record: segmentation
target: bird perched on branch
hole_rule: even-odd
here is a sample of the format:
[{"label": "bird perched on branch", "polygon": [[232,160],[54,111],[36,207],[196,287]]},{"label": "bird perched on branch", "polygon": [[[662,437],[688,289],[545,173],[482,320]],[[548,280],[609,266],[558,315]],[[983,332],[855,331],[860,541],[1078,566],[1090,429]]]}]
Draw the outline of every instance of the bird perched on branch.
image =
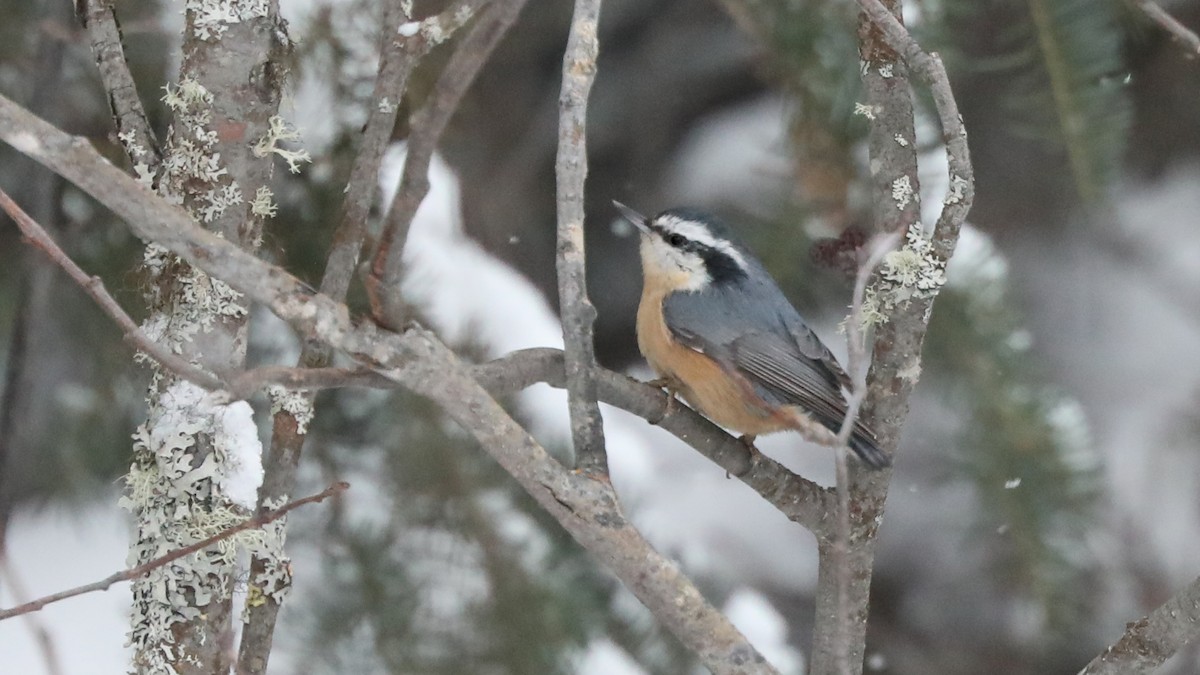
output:
[{"label": "bird perched on branch", "polygon": [[[716,424],[740,432],[749,446],[757,435],[785,430],[814,431],[814,423],[837,434],[848,409],[843,390],[851,385],[844,370],[787,299],[763,266],[745,247],[731,239],[728,229],[713,215],[690,209],[671,209],[650,219],[614,200],[622,215],[639,230],[644,285],[637,317],[638,347],[666,385]],[[848,443],[862,461],[876,469],[890,464],[890,457],[879,448],[873,432],[857,420]]]}]

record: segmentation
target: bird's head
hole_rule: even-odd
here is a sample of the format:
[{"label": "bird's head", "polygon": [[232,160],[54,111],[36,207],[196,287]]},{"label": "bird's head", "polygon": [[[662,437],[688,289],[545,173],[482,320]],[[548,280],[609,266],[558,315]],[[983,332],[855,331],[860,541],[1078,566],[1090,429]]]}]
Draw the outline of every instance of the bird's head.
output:
[{"label": "bird's head", "polygon": [[693,209],[669,209],[650,219],[623,204],[613,201],[623,216],[639,230],[641,259],[646,280],[666,284],[669,291],[698,291],[713,285],[733,282],[745,277],[751,272],[748,263],[749,254],[731,239],[726,226],[713,215]]}]

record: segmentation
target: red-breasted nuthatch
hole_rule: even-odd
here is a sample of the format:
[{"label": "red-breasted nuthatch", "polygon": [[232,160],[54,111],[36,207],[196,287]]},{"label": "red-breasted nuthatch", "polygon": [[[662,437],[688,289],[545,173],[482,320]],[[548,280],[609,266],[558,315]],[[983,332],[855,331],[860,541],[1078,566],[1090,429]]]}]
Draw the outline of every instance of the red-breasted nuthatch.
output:
[{"label": "red-breasted nuthatch", "polygon": [[[844,370],[787,299],[763,266],[745,247],[731,239],[728,229],[712,215],[691,209],[671,209],[649,219],[614,200],[622,215],[639,230],[644,284],[637,316],[638,347],[656,372],[691,405],[718,425],[740,432],[749,445],[757,435],[819,424],[836,433],[844,420],[847,404],[842,389],[850,384]],[[878,447],[874,433],[857,421],[848,444],[866,464],[878,468],[890,464],[890,457]]]}]

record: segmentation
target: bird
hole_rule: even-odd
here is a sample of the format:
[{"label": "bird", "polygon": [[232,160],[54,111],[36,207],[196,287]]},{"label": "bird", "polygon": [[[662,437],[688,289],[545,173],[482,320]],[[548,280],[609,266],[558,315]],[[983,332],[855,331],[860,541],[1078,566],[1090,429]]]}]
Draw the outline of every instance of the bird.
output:
[{"label": "bird", "polygon": [[[636,330],[639,349],[670,393],[678,393],[692,407],[718,425],[741,433],[749,449],[758,435],[787,430],[810,430],[814,422],[836,434],[841,428],[848,406],[843,390],[850,389],[850,378],[750,250],[734,238],[728,225],[712,214],[692,208],[672,208],[650,218],[615,200],[614,207],[639,231],[643,289],[637,313]],[[872,468],[884,468],[892,463],[889,454],[880,448],[875,433],[860,421],[856,421],[847,443],[859,459]]]}]

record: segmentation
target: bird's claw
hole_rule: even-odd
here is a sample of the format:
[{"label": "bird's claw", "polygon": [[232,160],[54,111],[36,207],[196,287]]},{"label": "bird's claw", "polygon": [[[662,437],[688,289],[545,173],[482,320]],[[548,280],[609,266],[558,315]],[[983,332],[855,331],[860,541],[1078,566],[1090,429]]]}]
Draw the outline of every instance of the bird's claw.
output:
[{"label": "bird's claw", "polygon": [[653,425],[658,425],[665,419],[674,413],[677,405],[676,390],[672,381],[667,378],[658,378],[646,382],[647,385],[660,389],[664,389],[667,396],[667,401],[663,412],[655,419],[647,421]]}]

